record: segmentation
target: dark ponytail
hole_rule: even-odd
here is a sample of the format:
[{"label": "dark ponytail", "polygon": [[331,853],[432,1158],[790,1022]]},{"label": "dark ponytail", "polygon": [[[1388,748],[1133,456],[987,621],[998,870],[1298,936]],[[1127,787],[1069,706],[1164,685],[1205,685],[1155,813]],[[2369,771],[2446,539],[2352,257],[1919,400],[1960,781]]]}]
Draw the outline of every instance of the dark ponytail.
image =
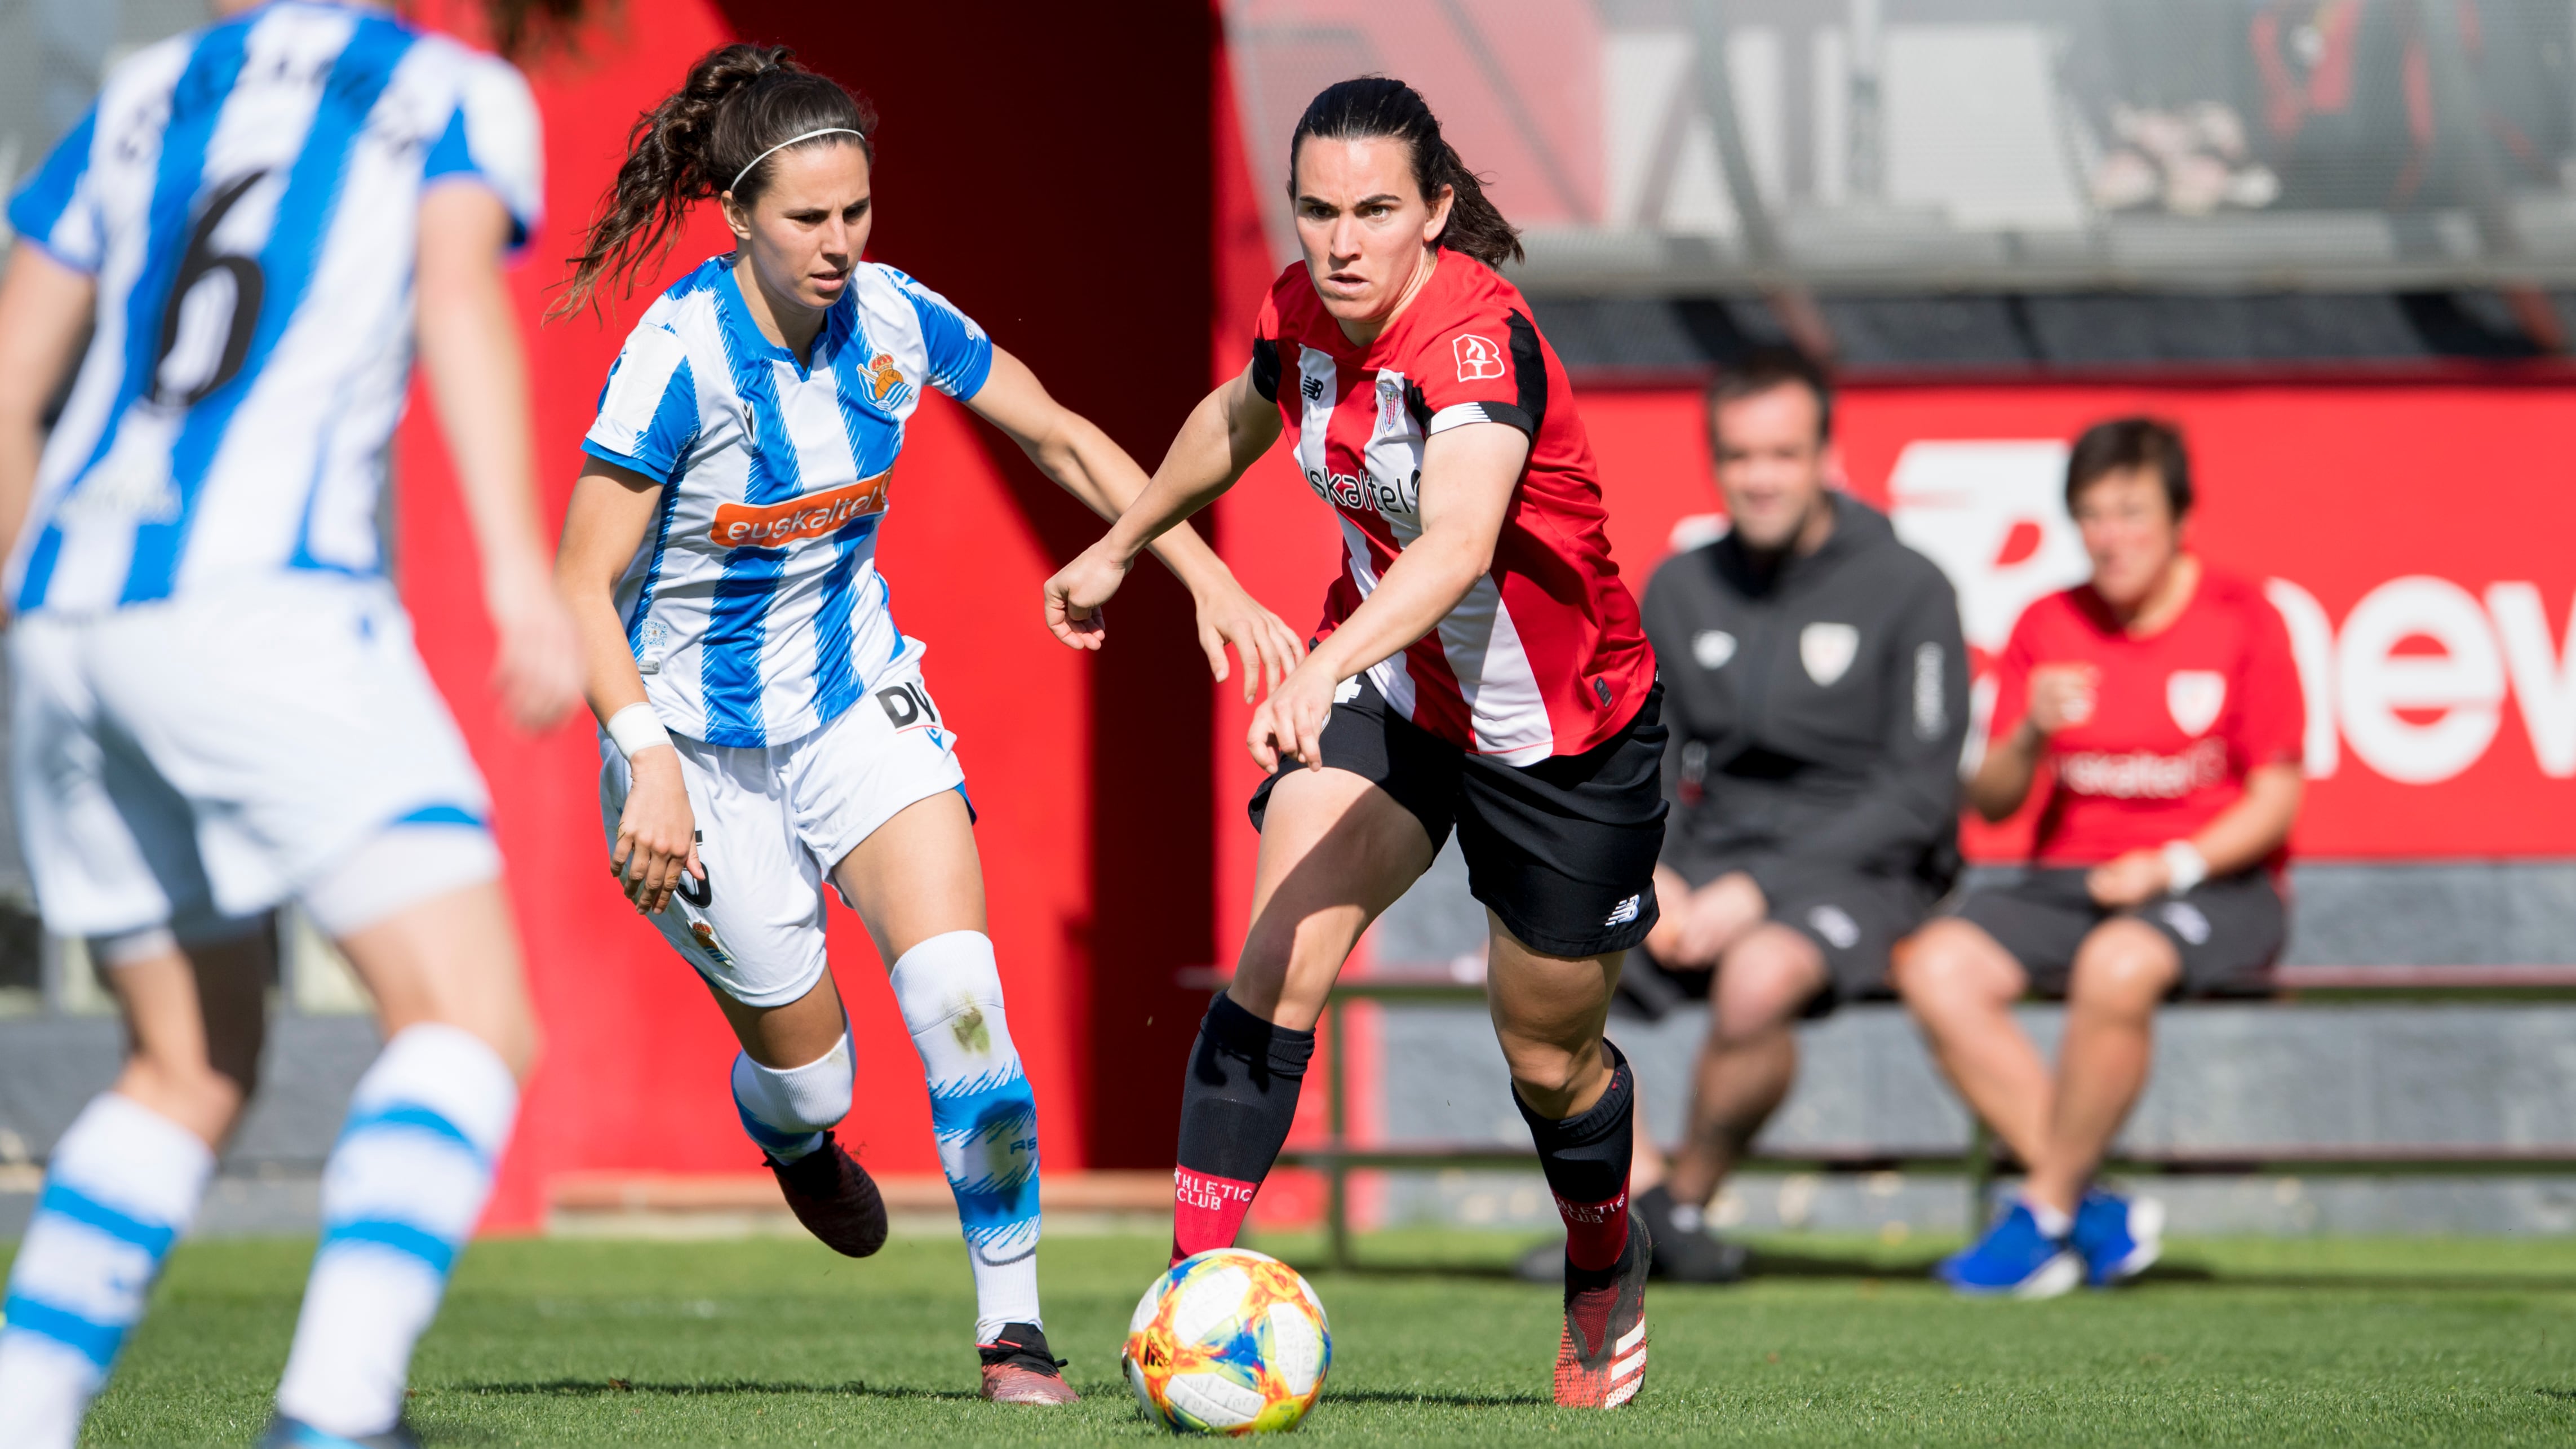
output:
[{"label": "dark ponytail", "polygon": [[501,55],[523,60],[548,47],[567,49],[586,13],[584,0],[482,0],[489,41]]},{"label": "dark ponytail", "polygon": [[1482,182],[1443,137],[1438,122],[1421,95],[1408,85],[1387,77],[1369,76],[1338,82],[1318,94],[1300,117],[1291,140],[1289,187],[1292,203],[1296,195],[1295,166],[1300,147],[1310,137],[1345,140],[1384,137],[1400,139],[1410,147],[1414,179],[1426,203],[1435,205],[1443,186],[1453,190],[1451,211],[1437,244],[1497,267],[1524,258],[1518,232],[1484,194]]},{"label": "dark ponytail", "polygon": [[[762,154],[795,136],[832,128],[858,132],[857,143],[873,163],[874,108],[839,84],[796,63],[789,48],[732,44],[709,53],[693,64],[682,87],[638,119],[630,132],[629,151],[588,230],[565,293],[549,314],[560,316],[595,303],[599,287],[622,280],[630,293],[635,273],[659,262],[677,241],[679,225],[693,203],[731,191],[746,207],[759,196],[774,172],[775,157]],[[824,134],[798,146],[840,144],[853,137]],[[757,158],[759,162],[735,187],[733,179]]]}]

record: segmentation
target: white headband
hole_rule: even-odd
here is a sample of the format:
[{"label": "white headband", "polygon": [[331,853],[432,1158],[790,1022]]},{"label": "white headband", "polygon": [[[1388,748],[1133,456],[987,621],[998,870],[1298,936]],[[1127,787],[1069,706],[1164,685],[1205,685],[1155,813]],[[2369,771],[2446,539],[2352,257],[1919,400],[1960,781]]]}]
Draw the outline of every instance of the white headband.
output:
[{"label": "white headband", "polygon": [[762,161],[779,150],[818,137],[833,134],[847,134],[865,139],[864,134],[855,130],[839,127],[828,127],[807,132],[776,144],[753,158],[736,176],[726,189],[729,192],[737,188],[741,180]]}]

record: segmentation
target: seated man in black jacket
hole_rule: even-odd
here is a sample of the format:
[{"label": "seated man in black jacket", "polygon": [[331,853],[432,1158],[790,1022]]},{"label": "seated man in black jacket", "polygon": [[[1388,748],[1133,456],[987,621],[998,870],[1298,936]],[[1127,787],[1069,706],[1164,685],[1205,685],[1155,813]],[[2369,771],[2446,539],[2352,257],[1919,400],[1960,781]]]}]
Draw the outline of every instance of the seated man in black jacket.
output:
[{"label": "seated man in black jacket", "polygon": [[1935,564],[1897,541],[1887,517],[1827,484],[1834,472],[1830,387],[1819,369],[1794,353],[1759,353],[1719,376],[1706,394],[1712,450],[1730,531],[1715,542],[1663,562],[1647,587],[1642,608],[1666,690],[1666,793],[1673,806],[1656,881],[1663,919],[1623,968],[1622,998],[1655,1017],[1686,996],[1712,1003],[1684,1142],[1666,1165],[1641,1133],[1632,1185],[1655,1239],[1658,1272],[1683,1280],[1724,1281],[1741,1273],[1742,1252],[1705,1234],[1699,1212],[1790,1089],[1796,1066],[1795,1022],[1855,997],[1887,991],[1890,948],[1924,921],[1957,872],[1957,772],[1967,720],[1967,669],[1954,590]]}]

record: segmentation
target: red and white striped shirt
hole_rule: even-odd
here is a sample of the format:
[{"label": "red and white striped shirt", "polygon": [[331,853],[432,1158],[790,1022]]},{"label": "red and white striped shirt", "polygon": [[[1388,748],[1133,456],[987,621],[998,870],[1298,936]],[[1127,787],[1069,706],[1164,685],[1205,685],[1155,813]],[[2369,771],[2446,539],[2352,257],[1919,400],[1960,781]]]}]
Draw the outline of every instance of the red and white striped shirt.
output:
[{"label": "red and white striped shirt", "polygon": [[1324,307],[1302,262],[1278,277],[1256,323],[1254,385],[1281,408],[1298,468],[1336,512],[1346,546],[1345,568],[1328,593],[1318,636],[1329,634],[1363,602],[1400,551],[1421,533],[1419,491],[1425,443],[1432,434],[1469,423],[1502,423],[1528,433],[1532,445],[1487,574],[1431,633],[1367,671],[1382,695],[1416,725],[1464,749],[1518,766],[1591,749],[1627,725],[1654,685],[1655,661],[1634,600],[1611,558],[1596,465],[1562,365],[1529,319],[1529,307],[1516,288],[1472,257],[1442,250],[1432,277],[1391,325],[1366,347],[1351,343]]}]

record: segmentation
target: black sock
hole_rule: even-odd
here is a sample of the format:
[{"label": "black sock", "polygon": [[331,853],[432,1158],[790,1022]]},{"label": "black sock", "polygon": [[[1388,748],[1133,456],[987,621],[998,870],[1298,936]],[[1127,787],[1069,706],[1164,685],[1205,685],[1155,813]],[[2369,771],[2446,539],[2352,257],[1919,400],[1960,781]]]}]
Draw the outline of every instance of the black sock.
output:
[{"label": "black sock", "polygon": [[1514,1091],[1514,1099],[1531,1131],[1545,1175],[1567,1227],[1567,1256],[1574,1269],[1600,1273],[1616,1266],[1627,1243],[1629,1224],[1627,1189],[1633,1154],[1632,1121],[1634,1098],[1632,1073],[1623,1054],[1605,1038],[1601,1048],[1612,1069],[1611,1083],[1590,1110],[1563,1120],[1541,1117]]},{"label": "black sock", "polygon": [[1253,1197],[1286,1142],[1315,1042],[1315,1032],[1274,1026],[1219,992],[1202,1021],[1184,1084],[1176,1176],[1173,1261],[1234,1242]]}]

